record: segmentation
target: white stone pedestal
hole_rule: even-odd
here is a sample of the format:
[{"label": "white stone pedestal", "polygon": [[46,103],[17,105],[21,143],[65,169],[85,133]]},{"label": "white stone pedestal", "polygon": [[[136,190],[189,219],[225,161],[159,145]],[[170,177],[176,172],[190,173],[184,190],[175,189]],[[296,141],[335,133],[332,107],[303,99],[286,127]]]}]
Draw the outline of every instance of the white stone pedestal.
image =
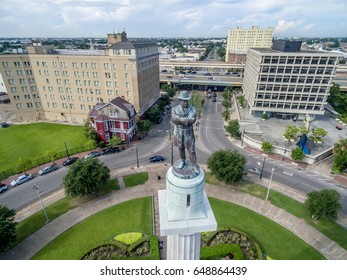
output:
[{"label": "white stone pedestal", "polygon": [[209,231],[213,231],[217,229],[217,224],[212,210],[204,190],[204,174],[203,170],[193,176],[190,175],[184,178],[185,174],[179,177],[172,166],[167,172],[166,181],[167,190],[158,190],[160,227],[160,236],[167,236],[167,260],[200,260],[200,236],[201,232]]}]

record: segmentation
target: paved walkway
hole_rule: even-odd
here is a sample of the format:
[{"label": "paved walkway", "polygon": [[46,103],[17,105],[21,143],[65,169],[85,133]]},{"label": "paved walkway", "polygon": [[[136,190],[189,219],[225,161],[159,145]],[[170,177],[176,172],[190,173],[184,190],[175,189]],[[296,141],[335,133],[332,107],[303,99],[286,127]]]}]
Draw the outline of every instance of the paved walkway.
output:
[{"label": "paved walkway", "polygon": [[[26,239],[6,254],[1,255],[1,259],[21,260],[25,260],[31,257],[43,247],[71,227],[90,216],[102,210],[125,201],[145,196],[155,196],[160,189],[165,189],[165,180],[158,180],[158,176],[164,179],[168,167],[167,164],[156,164],[137,168],[125,168],[111,171],[111,177],[121,177],[127,174],[136,173],[145,171],[149,171],[149,179],[144,185],[119,190],[93,200],[78,207],[68,212],[49,223]],[[207,184],[205,188],[208,196],[228,201],[250,209],[273,220],[294,233],[323,254],[327,259],[334,260],[347,260],[347,251],[337,244],[310,226],[304,221],[271,204],[247,194],[234,191],[232,188],[225,187],[213,186]],[[279,191],[284,191],[283,186],[274,183],[273,188]],[[299,200],[303,199],[302,195],[298,193],[291,193],[290,195]],[[62,194],[58,192],[56,195],[56,200]],[[158,224],[155,230],[158,235]],[[38,205],[36,210],[40,210],[40,205]],[[206,169],[206,165],[201,167]],[[153,203],[157,203],[156,198]],[[156,204],[155,208],[159,207]]]}]

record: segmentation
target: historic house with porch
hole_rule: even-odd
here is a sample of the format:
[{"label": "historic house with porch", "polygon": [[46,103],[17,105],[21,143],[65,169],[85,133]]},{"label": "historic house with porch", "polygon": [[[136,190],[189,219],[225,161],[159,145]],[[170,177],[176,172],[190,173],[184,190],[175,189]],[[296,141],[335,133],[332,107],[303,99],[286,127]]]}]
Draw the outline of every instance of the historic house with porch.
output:
[{"label": "historic house with porch", "polygon": [[104,143],[108,143],[113,136],[119,137],[121,139],[125,142],[130,142],[135,134],[136,133],[135,124],[135,117],[136,113],[133,105],[120,97],[118,97],[106,103],[97,103],[88,114],[89,119],[92,126],[95,130],[97,134],[99,141],[103,141]]}]

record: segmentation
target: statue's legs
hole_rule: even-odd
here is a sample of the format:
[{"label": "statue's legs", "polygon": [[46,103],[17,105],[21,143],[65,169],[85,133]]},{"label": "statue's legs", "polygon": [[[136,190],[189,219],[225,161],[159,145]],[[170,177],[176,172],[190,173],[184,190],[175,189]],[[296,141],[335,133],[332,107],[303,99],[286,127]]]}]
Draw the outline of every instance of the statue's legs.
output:
[{"label": "statue's legs", "polygon": [[180,161],[177,165],[177,168],[182,169],[184,167],[186,158],[184,145],[183,147],[179,147],[179,151]]}]

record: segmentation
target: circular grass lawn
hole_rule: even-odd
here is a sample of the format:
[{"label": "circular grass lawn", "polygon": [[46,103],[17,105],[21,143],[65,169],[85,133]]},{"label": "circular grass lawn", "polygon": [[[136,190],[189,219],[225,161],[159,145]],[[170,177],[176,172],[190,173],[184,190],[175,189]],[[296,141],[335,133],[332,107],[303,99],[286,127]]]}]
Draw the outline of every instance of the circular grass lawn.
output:
[{"label": "circular grass lawn", "polygon": [[[120,233],[137,231],[147,234],[152,234],[152,201],[150,196],[129,201],[116,205],[91,216],[68,230],[51,242],[36,254],[31,259],[58,260],[78,260],[85,254],[92,249],[108,242],[115,236]],[[252,236],[259,244],[264,253],[274,259],[285,260],[326,259],[319,252],[288,230],[265,217],[243,207],[221,200],[210,198],[210,202],[218,224],[218,228],[236,228]]]}]

